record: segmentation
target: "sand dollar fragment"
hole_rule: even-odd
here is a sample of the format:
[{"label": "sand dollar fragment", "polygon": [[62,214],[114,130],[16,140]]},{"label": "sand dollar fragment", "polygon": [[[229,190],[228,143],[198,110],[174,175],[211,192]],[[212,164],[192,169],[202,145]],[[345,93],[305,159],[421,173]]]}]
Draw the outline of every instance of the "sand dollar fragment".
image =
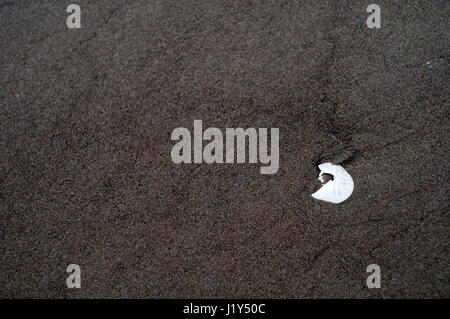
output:
[{"label": "sand dollar fragment", "polygon": [[354,183],[352,178],[342,166],[329,163],[323,163],[318,166],[320,170],[319,179],[323,183],[323,174],[329,174],[333,176],[333,180],[330,180],[322,186],[319,190],[312,194],[313,198],[337,204],[342,202],[349,198],[353,191],[354,187]]}]

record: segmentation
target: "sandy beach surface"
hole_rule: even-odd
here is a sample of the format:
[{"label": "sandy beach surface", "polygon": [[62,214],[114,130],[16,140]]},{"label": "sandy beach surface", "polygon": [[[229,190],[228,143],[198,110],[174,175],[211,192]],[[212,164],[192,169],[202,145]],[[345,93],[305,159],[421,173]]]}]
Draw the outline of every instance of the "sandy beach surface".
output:
[{"label": "sandy beach surface", "polygon": [[[448,33],[449,1],[215,1],[77,0],[81,8],[81,29],[69,29],[66,24],[68,1],[0,1],[0,298],[405,298],[450,298],[448,186],[449,182]],[[177,126],[192,129],[194,119],[201,119],[205,128],[280,128],[280,169],[275,175],[260,175],[260,164],[173,164],[171,133]],[[317,165],[327,161],[339,162],[354,179],[355,189],[351,197],[341,204],[329,204],[310,197],[320,186]],[[375,2],[381,6],[381,29],[368,29],[366,6]],[[81,265],[82,289],[67,289],[67,265]],[[381,270],[381,289],[368,289],[366,266],[377,263]]]}]

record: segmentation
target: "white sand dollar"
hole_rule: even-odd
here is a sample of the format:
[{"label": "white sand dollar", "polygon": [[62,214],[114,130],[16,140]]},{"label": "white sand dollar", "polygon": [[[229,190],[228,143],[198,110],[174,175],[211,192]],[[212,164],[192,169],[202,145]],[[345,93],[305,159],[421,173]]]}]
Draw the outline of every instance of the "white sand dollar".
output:
[{"label": "white sand dollar", "polygon": [[353,191],[354,187],[354,183],[352,178],[342,166],[329,163],[323,163],[318,166],[320,170],[319,179],[323,183],[323,174],[329,174],[333,176],[333,180],[328,181],[327,183],[322,186],[319,190],[312,194],[313,198],[337,204],[342,202],[349,198]]}]

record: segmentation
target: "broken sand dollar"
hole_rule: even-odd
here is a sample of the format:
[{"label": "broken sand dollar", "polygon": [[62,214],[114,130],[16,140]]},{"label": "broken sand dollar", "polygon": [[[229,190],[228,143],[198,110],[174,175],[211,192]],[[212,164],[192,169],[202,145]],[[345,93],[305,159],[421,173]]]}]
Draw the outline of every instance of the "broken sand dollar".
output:
[{"label": "broken sand dollar", "polygon": [[322,183],[324,181],[323,174],[329,174],[333,176],[333,180],[331,180],[324,184],[319,190],[312,194],[313,198],[333,203],[340,203],[344,201],[350,197],[353,191],[354,187],[354,183],[352,178],[342,166],[329,163],[323,163],[318,166],[320,170],[319,179]]}]

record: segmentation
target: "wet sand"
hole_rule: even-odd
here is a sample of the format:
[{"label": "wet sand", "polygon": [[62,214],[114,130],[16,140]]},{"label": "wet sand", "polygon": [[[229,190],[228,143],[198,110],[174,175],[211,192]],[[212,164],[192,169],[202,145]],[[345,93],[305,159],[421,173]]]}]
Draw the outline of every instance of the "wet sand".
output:
[{"label": "wet sand", "polygon": [[[374,298],[449,297],[448,137],[448,1],[377,1],[382,10],[382,29],[368,29],[365,23],[367,1],[337,1],[78,1],[82,9],[82,29],[69,31],[66,24],[68,1],[24,1],[0,1],[0,244],[0,297],[37,298]],[[192,129],[194,119],[202,119],[205,127],[277,127],[280,131],[280,169],[276,175],[260,175],[260,164],[174,164],[170,157],[172,130],[180,126]],[[352,176],[356,186],[351,198],[338,206],[313,199],[310,195],[320,187],[317,165],[325,161],[340,162]],[[70,290],[66,286],[68,264],[80,264],[82,272],[82,289]],[[383,288],[368,290],[366,283],[368,264],[380,264]]]}]

